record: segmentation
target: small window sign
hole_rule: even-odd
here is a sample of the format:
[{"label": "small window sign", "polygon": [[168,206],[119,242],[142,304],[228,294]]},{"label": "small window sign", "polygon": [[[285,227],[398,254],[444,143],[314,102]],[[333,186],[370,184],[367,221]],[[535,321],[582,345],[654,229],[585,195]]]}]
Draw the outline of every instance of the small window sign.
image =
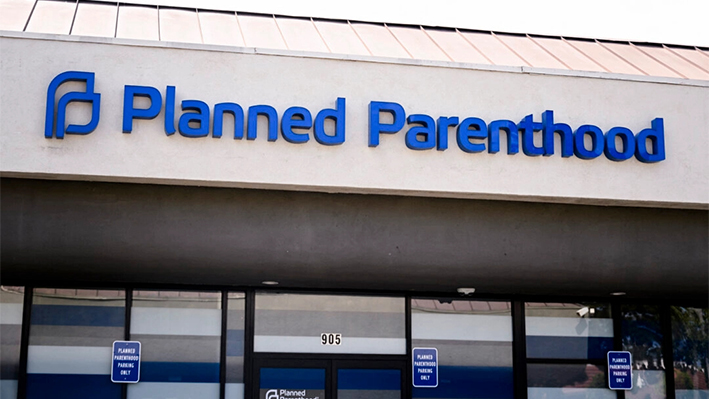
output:
[{"label": "small window sign", "polygon": [[413,348],[412,358],[413,364],[413,386],[416,388],[438,388],[438,355],[437,348]]},{"label": "small window sign", "polygon": [[139,382],[140,374],[141,343],[137,341],[114,341],[113,346],[111,377],[111,381],[115,383],[135,383]]},{"label": "small window sign", "polygon": [[609,388],[612,390],[632,390],[632,362],[631,353],[626,351],[611,351],[607,352]]},{"label": "small window sign", "polygon": [[333,345],[337,346],[341,345],[342,341],[342,335],[339,333],[322,333],[320,337],[321,339],[321,344],[324,345]]}]

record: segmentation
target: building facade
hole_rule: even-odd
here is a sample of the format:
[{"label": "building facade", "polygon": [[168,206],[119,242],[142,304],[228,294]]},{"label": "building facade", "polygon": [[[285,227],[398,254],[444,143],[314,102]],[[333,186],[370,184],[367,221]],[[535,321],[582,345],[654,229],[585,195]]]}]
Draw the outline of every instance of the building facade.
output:
[{"label": "building facade", "polygon": [[[243,13],[239,11],[125,3],[0,0],[0,165],[1,187],[0,396],[4,398],[319,398],[707,399],[708,394],[709,188],[709,52],[707,48],[484,32],[459,29]],[[630,352],[630,390],[610,390],[621,368],[608,359],[612,351]],[[114,341],[140,342],[139,353],[115,352]]]}]

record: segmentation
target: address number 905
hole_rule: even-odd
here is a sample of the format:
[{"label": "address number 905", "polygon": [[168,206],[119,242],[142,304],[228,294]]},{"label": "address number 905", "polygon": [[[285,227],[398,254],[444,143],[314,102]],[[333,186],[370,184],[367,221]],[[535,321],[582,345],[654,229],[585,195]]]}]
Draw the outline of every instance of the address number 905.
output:
[{"label": "address number 905", "polygon": [[341,345],[342,338],[340,333],[322,333],[321,336],[321,344],[324,345]]}]

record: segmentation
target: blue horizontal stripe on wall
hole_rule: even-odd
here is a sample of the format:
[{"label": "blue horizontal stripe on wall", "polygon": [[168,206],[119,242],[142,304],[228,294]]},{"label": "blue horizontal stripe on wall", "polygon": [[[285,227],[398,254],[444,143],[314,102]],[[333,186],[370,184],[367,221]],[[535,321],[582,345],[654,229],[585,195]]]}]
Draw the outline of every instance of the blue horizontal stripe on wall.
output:
[{"label": "blue horizontal stripe on wall", "polygon": [[412,388],[412,398],[432,398],[475,399],[479,398],[492,399],[513,399],[513,367],[505,368],[483,367],[454,366],[439,366],[439,384],[437,388]]},{"label": "blue horizontal stripe on wall", "polygon": [[123,327],[125,318],[125,308],[121,307],[95,306],[50,305],[33,305],[31,313],[31,325],[88,326]]},{"label": "blue horizontal stripe on wall", "polygon": [[381,369],[339,369],[337,383],[338,390],[401,390],[401,374],[400,370]]},{"label": "blue horizontal stripe on wall", "polygon": [[140,381],[149,382],[190,382],[219,383],[219,363],[178,362],[142,362],[140,368]]},{"label": "blue horizontal stripe on wall", "polygon": [[27,374],[27,399],[121,399],[121,388],[120,384],[115,384],[111,382],[110,375],[46,374]]},{"label": "blue horizontal stripe on wall", "polygon": [[527,336],[526,340],[527,350],[527,356],[530,358],[555,358],[578,359],[605,359],[608,351],[613,350],[613,337],[575,337],[553,336]]},{"label": "blue horizontal stripe on wall", "polygon": [[325,389],[325,369],[288,368],[260,368],[260,389]]},{"label": "blue horizontal stripe on wall", "polygon": [[244,330],[227,330],[227,349],[226,347],[227,356],[244,356]]}]

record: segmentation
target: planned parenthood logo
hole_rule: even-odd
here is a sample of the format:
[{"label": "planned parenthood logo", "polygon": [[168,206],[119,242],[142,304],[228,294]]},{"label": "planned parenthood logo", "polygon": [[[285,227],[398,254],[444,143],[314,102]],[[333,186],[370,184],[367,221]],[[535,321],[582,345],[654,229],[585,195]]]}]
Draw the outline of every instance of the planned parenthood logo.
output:
[{"label": "planned parenthood logo", "polygon": [[[94,73],[90,72],[67,71],[56,76],[51,82],[48,88],[47,95],[45,126],[45,138],[51,138],[55,136],[58,139],[63,139],[65,134],[75,134],[84,135],[92,132],[98,126],[101,95],[94,92]],[[92,112],[91,119],[87,124],[83,125],[70,124],[66,127],[66,112],[67,106],[72,102],[92,103]],[[69,92],[61,96],[56,104],[56,93],[59,87],[66,82],[85,82],[86,88],[84,92]]]},{"label": "planned parenthood logo", "polygon": [[[298,390],[278,389],[270,389],[265,392],[263,399],[319,399],[323,397],[324,391],[320,390],[312,390],[302,389]],[[261,392],[263,393],[263,389]]]}]

